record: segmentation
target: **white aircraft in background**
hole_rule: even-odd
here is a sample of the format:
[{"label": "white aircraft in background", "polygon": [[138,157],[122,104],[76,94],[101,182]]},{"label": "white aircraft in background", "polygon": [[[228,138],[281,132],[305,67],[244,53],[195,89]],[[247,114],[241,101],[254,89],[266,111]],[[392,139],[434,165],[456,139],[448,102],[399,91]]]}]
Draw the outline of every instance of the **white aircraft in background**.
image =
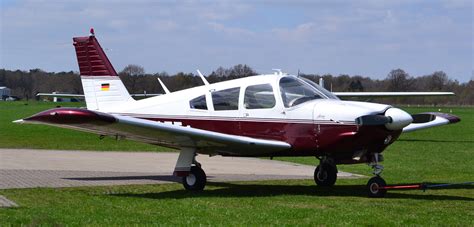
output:
[{"label": "white aircraft in background", "polygon": [[[382,152],[403,133],[461,121],[456,116],[440,113],[426,113],[411,115],[400,109],[388,105],[364,102],[342,101],[334,94],[308,79],[279,72],[274,74],[254,76],[211,84],[199,73],[204,82],[203,86],[173,92],[169,92],[163,84],[166,94],[139,100],[133,99],[118,76],[96,38],[92,29],[90,36],[72,38],[76,51],[87,109],[79,108],[57,108],[44,111],[27,118],[15,121],[17,123],[36,123],[66,128],[172,148],[179,149],[180,153],[174,171],[175,175],[182,177],[182,183],[187,190],[203,190],[206,184],[206,174],[195,158],[197,154],[247,157],[313,156],[321,161],[314,171],[314,180],[318,186],[333,186],[337,179],[337,164],[347,164],[366,163],[373,167],[375,176],[367,184],[368,195],[374,197],[381,197],[385,195],[387,183],[380,177],[383,167],[379,164],[382,159]],[[396,95],[414,95],[409,93],[396,93]]]}]

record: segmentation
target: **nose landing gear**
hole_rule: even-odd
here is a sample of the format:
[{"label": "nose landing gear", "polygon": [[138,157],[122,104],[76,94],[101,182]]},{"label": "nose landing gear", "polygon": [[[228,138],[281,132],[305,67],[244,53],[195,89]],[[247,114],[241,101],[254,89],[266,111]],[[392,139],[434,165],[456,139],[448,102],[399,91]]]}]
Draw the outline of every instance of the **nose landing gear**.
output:
[{"label": "nose landing gear", "polygon": [[385,196],[387,190],[385,189],[386,185],[386,184],[385,180],[381,177],[380,176],[383,170],[383,166],[379,164],[379,161],[383,161],[383,156],[379,153],[374,153],[373,159],[374,160],[368,164],[373,168],[373,173],[375,176],[370,179],[367,184],[367,189],[368,195],[369,197],[380,198]]}]

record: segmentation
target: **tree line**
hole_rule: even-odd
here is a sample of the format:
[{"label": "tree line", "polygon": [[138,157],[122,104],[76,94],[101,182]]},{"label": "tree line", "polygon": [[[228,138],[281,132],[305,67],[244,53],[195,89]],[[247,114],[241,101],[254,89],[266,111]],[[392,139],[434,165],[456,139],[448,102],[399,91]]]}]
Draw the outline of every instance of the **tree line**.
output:
[{"label": "tree line", "polygon": [[[325,89],[335,91],[390,91],[394,92],[413,91],[451,91],[456,93],[456,97],[428,97],[406,98],[381,98],[371,100],[376,102],[400,104],[442,105],[474,105],[474,80],[462,83],[452,79],[443,71],[437,71],[427,75],[413,76],[401,69],[395,69],[390,71],[384,79],[373,79],[369,77],[360,75],[335,75],[327,74],[323,75],[307,73],[299,73],[299,75],[316,82],[322,77],[325,82]],[[22,99],[37,99],[36,94],[40,92],[49,93],[53,92],[83,94],[80,78],[77,72],[46,72],[40,69],[32,69],[28,71],[0,69],[0,86],[5,86],[12,89],[12,94]],[[143,93],[165,93],[157,80],[158,77],[164,82],[170,91],[175,91],[202,85],[203,83],[197,74],[180,72],[173,75],[163,72],[151,74],[145,72],[144,68],[138,65],[128,65],[118,74],[129,91],[134,94]],[[257,71],[246,65],[239,64],[228,68],[219,67],[206,77],[210,83],[257,75]]]}]

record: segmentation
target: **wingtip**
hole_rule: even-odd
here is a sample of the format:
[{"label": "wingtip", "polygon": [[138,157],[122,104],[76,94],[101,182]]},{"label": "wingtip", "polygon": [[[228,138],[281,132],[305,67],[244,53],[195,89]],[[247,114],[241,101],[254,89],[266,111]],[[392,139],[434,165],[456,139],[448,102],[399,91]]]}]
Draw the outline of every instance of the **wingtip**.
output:
[{"label": "wingtip", "polygon": [[19,120],[12,121],[12,123],[20,124],[24,123],[24,120],[23,119],[19,119]]}]

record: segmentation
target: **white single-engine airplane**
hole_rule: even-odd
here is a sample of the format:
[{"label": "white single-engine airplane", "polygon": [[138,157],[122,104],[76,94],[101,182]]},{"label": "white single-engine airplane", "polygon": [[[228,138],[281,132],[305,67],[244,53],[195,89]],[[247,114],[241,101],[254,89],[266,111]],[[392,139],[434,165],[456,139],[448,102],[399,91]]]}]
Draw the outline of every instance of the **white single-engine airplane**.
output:
[{"label": "white single-engine airplane", "polygon": [[385,195],[385,182],[380,176],[383,168],[380,163],[384,149],[396,140],[402,133],[461,121],[456,116],[440,113],[426,113],[411,115],[400,109],[387,105],[363,102],[341,101],[337,96],[311,81],[301,77],[278,73],[267,75],[261,75],[210,84],[202,77],[205,85],[170,93],[165,87],[166,94],[139,100],[133,99],[118,76],[100,45],[91,29],[91,36],[72,38],[76,52],[87,108],[57,108],[44,111],[27,118],[15,121],[17,123],[37,123],[89,132],[105,136],[110,136],[173,148],[181,149],[174,171],[175,175],[182,177],[182,183],[187,190],[203,190],[206,183],[206,174],[194,157],[198,154],[249,157],[303,156],[315,156],[320,162],[314,172],[314,180],[318,186],[334,186],[337,176],[337,164],[347,164],[366,163],[373,167],[376,176],[370,179],[367,185],[369,196],[380,197]]}]

